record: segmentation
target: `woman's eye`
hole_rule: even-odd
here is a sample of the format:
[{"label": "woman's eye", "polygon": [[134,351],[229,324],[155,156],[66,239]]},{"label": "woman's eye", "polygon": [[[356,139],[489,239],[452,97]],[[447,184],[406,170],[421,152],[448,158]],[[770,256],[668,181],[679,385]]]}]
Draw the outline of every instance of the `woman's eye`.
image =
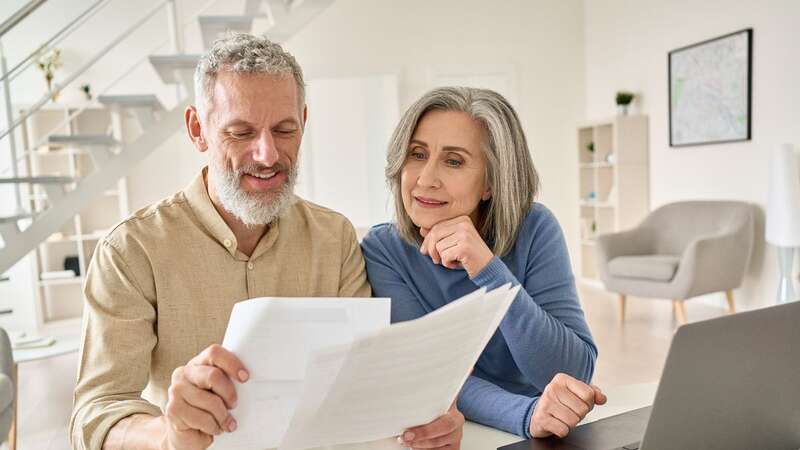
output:
[{"label": "woman's eye", "polygon": [[447,165],[453,167],[460,167],[463,163],[462,161],[454,159],[447,159],[446,162]]},{"label": "woman's eye", "polygon": [[412,151],[409,156],[413,159],[418,160],[423,160],[425,159],[425,155],[423,152],[417,151]]}]

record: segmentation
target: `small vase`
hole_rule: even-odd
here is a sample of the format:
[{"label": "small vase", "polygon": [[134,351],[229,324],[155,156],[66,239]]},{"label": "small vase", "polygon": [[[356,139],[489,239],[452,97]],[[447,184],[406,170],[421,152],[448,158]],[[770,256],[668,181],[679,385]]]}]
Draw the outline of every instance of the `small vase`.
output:
[{"label": "small vase", "polygon": [[628,114],[628,110],[629,106],[628,104],[618,104],[618,115],[625,116],[629,115]]}]

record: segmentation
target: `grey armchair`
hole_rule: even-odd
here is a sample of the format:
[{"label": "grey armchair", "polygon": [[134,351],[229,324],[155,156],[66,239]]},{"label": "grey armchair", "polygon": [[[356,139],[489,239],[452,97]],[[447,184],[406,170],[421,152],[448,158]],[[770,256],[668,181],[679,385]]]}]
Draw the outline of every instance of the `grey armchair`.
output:
[{"label": "grey armchair", "polygon": [[726,293],[730,313],[735,311],[733,289],[740,286],[751,256],[754,237],[754,207],[748,203],[731,201],[688,201],[665,205],[650,213],[641,224],[632,230],[599,236],[597,240],[597,260],[599,276],[608,291],[619,293],[620,317],[624,321],[626,296],[631,295],[642,297],[671,299],[679,322],[684,324],[687,320],[683,301],[700,295],[722,291]]},{"label": "grey armchair", "polygon": [[[9,431],[15,414],[15,390],[16,377],[10,341],[8,336],[4,329],[0,328],[0,443],[5,442],[5,437],[9,435]],[[10,439],[15,439],[15,436],[11,435]]]}]

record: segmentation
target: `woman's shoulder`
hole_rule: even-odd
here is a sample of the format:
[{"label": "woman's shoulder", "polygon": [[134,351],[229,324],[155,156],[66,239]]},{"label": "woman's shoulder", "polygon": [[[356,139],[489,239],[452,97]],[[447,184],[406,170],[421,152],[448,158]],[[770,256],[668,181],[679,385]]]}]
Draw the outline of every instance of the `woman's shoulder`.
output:
[{"label": "woman's shoulder", "polygon": [[543,204],[536,201],[531,207],[523,222],[522,226],[523,230],[532,231],[547,231],[551,232],[556,230],[560,230],[560,226],[557,219],[550,209]]},{"label": "woman's shoulder", "polygon": [[390,222],[373,225],[361,242],[363,250],[373,250],[382,249],[394,252],[404,250],[407,245],[401,238],[395,225]]}]

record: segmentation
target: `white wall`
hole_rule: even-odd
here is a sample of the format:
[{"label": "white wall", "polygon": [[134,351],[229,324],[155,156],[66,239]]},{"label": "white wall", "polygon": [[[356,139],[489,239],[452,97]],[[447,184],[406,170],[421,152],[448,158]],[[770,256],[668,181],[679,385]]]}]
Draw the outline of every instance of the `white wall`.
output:
[{"label": "white wall", "polygon": [[[337,0],[307,28],[286,43],[286,48],[296,56],[312,86],[315,78],[360,76],[372,74],[397,74],[399,82],[399,99],[401,112],[434,85],[437,78],[468,78],[492,80],[498,68],[510,75],[511,100],[521,117],[537,169],[544,180],[540,200],[553,210],[570,238],[577,235],[577,180],[576,165],[574,124],[583,117],[583,41],[582,4],[576,1],[538,0],[518,0],[498,2],[471,0],[408,0],[400,2],[391,0]],[[385,153],[385,146],[377,146],[370,151]],[[309,113],[312,121],[315,107],[311,103]]]},{"label": "white wall", "polygon": [[[631,90],[640,94],[634,109],[650,116],[650,181],[651,207],[686,199],[737,199],[759,204],[755,253],[744,286],[738,293],[738,303],[745,307],[754,307],[774,302],[777,281],[775,251],[764,243],[764,210],[767,198],[769,158],[774,149],[784,142],[800,144],[800,33],[796,27],[800,16],[800,2],[793,0],[771,0],[762,2],[711,0],[701,2],[686,0],[608,0],[602,1],[585,1],[586,112],[589,120],[614,114],[614,95],[617,90]],[[670,148],[668,138],[668,92],[667,53],[674,49],[748,27],[753,27],[753,67],[752,140],[746,142],[675,148]]]},{"label": "white wall", "polygon": [[[583,118],[584,96],[583,5],[578,1],[540,0],[511,0],[500,3],[481,0],[405,0],[337,0],[305,29],[284,45],[298,58],[313,91],[314,80],[389,74],[397,77],[400,112],[440,80],[459,80],[501,86],[517,109],[528,137],[535,163],[543,181],[540,200],[552,209],[561,222],[571,244],[577,233],[577,183],[574,124]],[[132,210],[157,200],[186,185],[206,157],[194,151],[183,134],[179,133],[131,172],[129,189]],[[75,36],[75,44],[65,45],[65,72],[92,52],[77,44],[88,41],[93,46],[102,45],[156,1],[149,0],[142,2],[111,2],[101,21],[88,36]],[[18,30],[17,42],[37,41],[48,30],[54,30],[72,12],[88,5],[89,1],[52,0],[52,12],[32,21],[27,30]],[[124,92],[160,89],[151,70],[145,66],[123,85]],[[161,13],[147,28],[145,35],[133,39],[142,48],[164,38],[165,19]],[[179,0],[179,14],[186,19],[205,2],[198,0]],[[41,88],[41,81],[34,78],[23,83],[18,99],[30,101],[30,93]],[[97,70],[95,85],[110,75],[103,70],[122,66],[126,53]],[[199,35],[193,25],[187,28],[186,49],[199,51]],[[385,143],[371,142],[369,151],[384,155]],[[215,13],[235,11],[225,2],[217,2],[226,4],[211,9]],[[310,121],[314,122],[315,106],[310,104]],[[348,117],[348,105],[342,105],[342,118]]]}]

